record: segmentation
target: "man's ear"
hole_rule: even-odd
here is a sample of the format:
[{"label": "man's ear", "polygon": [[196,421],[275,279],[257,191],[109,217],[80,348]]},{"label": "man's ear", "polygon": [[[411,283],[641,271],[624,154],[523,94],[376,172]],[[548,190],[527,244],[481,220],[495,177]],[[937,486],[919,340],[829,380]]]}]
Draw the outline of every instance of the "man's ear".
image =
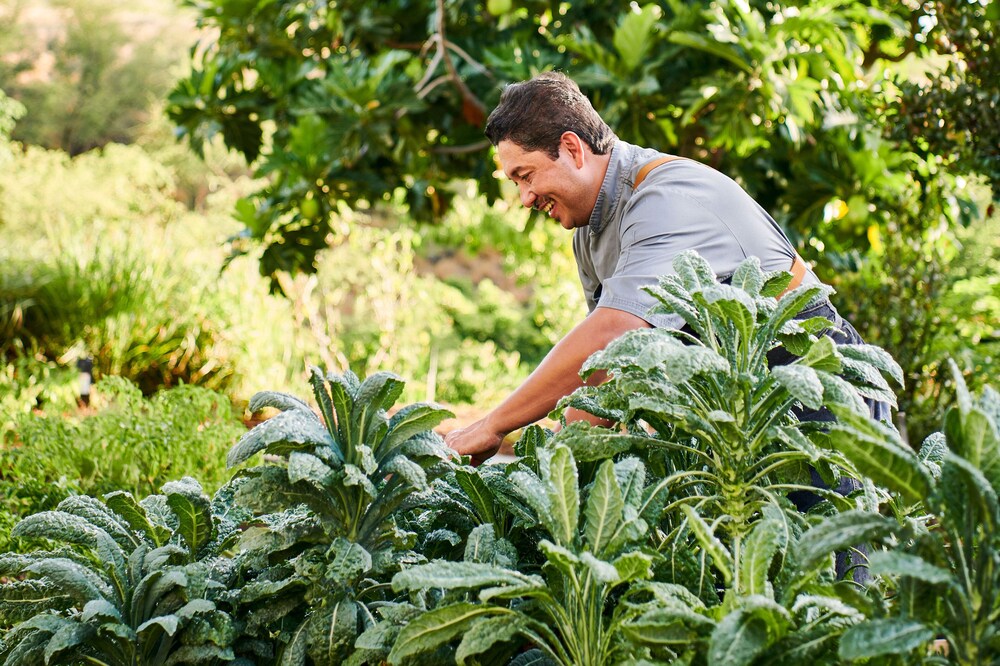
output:
[{"label": "man's ear", "polygon": [[574,132],[570,131],[565,131],[560,138],[560,147],[565,150],[578,168],[582,168],[586,160],[588,148],[584,141]]}]

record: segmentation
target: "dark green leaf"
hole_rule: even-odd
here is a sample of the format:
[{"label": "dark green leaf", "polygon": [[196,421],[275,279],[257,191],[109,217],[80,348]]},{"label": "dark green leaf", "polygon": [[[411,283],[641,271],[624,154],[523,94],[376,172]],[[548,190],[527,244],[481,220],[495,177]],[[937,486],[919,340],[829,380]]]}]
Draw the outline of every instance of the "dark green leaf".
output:
[{"label": "dark green leaf", "polygon": [[113,597],[113,593],[109,585],[91,570],[71,560],[64,558],[49,558],[32,564],[25,568],[26,572],[33,573],[57,586],[61,593],[74,598],[81,607],[89,601],[102,598],[107,599]]},{"label": "dark green leaf", "polygon": [[918,622],[901,618],[885,618],[865,621],[848,629],[841,638],[839,650],[840,657],[847,660],[866,659],[888,655],[907,655],[934,638],[934,630]]},{"label": "dark green leaf", "polygon": [[744,542],[741,563],[741,574],[742,592],[749,595],[772,596],[769,572],[775,554],[786,547],[787,533],[783,524],[775,520],[763,519],[756,524]]},{"label": "dark green leaf", "polygon": [[952,575],[949,571],[927,561],[917,555],[898,551],[876,551],[869,556],[869,568],[871,573],[882,576],[891,575],[915,578],[930,584],[945,584],[952,580]]},{"label": "dark green leaf", "polygon": [[843,550],[868,541],[893,534],[899,526],[894,521],[878,514],[860,511],[847,511],[825,519],[819,524],[803,533],[799,538],[796,546],[792,551],[801,570],[809,571],[825,558],[830,557],[836,550]]},{"label": "dark green leaf", "polygon": [[130,531],[128,524],[110,508],[95,498],[83,495],[66,498],[58,504],[57,510],[82,517],[92,524],[103,530],[127,553],[139,545],[140,539]]},{"label": "dark green leaf", "polygon": [[496,616],[510,616],[514,613],[506,609],[467,603],[459,603],[430,611],[412,620],[400,633],[389,655],[389,662],[397,664],[403,659],[438,647],[469,631],[477,621]]},{"label": "dark green leaf", "polygon": [[315,663],[337,663],[352,646],[358,635],[358,604],[351,600],[342,599],[332,603],[329,607],[315,611],[306,621],[306,638],[309,654]]},{"label": "dark green leaf", "polygon": [[855,466],[861,474],[869,477],[874,481],[902,495],[911,502],[923,501],[930,492],[931,482],[929,474],[910,449],[904,447],[895,432],[885,425],[842,408],[832,409],[840,421],[830,432],[829,443],[837,450],[844,454]]},{"label": "dark green leaf", "polygon": [[728,584],[732,579],[734,564],[732,556],[719,539],[715,536],[711,527],[688,505],[684,504],[681,508],[687,520],[687,524],[697,539],[703,550],[708,554]]},{"label": "dark green leaf", "polygon": [[593,553],[600,556],[611,539],[622,517],[624,502],[615,474],[614,461],[606,460],[599,468],[594,482],[591,486],[585,509],[585,525],[584,532],[586,541]]},{"label": "dark green leaf", "polygon": [[46,664],[59,662],[52,659],[62,656],[68,651],[72,654],[72,649],[85,643],[95,632],[95,628],[89,625],[78,623],[68,623],[53,633],[45,649],[44,658]]},{"label": "dark green leaf", "polygon": [[473,656],[491,652],[496,644],[512,640],[523,629],[525,622],[520,615],[506,616],[487,618],[476,623],[465,633],[455,655],[456,662],[461,666],[467,663],[466,660]]},{"label": "dark green leaf", "polygon": [[12,579],[0,586],[0,623],[10,625],[24,621],[38,613],[64,610],[73,603],[73,598],[63,593],[60,587],[50,581],[35,579],[26,579],[22,580]]},{"label": "dark green leaf", "polygon": [[742,610],[738,610],[725,616],[718,624],[712,634],[709,642],[708,659],[713,666],[745,666],[753,662],[770,644],[767,626],[763,620],[751,613]]},{"label": "dark green leaf", "polygon": [[311,411],[291,410],[279,414],[248,431],[227,454],[227,467],[233,467],[249,459],[256,453],[263,450],[275,454],[296,450],[305,450],[317,446],[328,446],[336,450],[336,444],[316,416]]},{"label": "dark green leaf", "polygon": [[552,514],[552,523],[557,531],[553,535],[559,544],[564,546],[574,543],[577,537],[580,504],[577,471],[576,464],[571,451],[567,446],[556,444],[551,451],[547,450],[539,453],[540,464]]},{"label": "dark green leaf", "polygon": [[298,409],[312,411],[307,403],[295,396],[286,393],[271,391],[265,391],[259,392],[252,396],[248,404],[248,411],[255,413],[267,407],[271,407],[283,411]]},{"label": "dark green leaf", "polygon": [[209,496],[205,495],[199,483],[189,476],[180,481],[170,482],[164,485],[162,489],[167,498],[167,502],[179,520],[178,532],[187,544],[192,555],[196,554],[201,547],[215,536]]},{"label": "dark green leaf", "polygon": [[526,584],[533,585],[540,584],[542,580],[535,576],[527,576],[518,572],[488,564],[468,562],[447,562],[441,561],[416,566],[399,572],[392,579],[393,590],[438,588],[451,589],[473,589],[486,586],[519,585]]},{"label": "dark green leaf", "polygon": [[135,499],[132,494],[125,491],[115,491],[105,496],[105,501],[108,506],[125,520],[131,529],[144,535],[156,546],[162,546],[169,538],[171,531],[162,526],[151,523],[147,516],[146,511]]},{"label": "dark green leaf", "polygon": [[486,484],[475,470],[460,468],[455,471],[456,482],[463,489],[474,506],[480,519],[491,524],[496,522],[496,510],[492,494]]},{"label": "dark green leaf", "polygon": [[810,409],[818,409],[823,406],[824,387],[816,370],[809,367],[797,364],[774,367],[771,372],[772,377],[782,386],[786,389],[791,396]]},{"label": "dark green leaf", "polygon": [[807,353],[798,360],[795,364],[810,367],[818,371],[823,371],[831,373],[839,373],[843,368],[837,345],[828,336],[820,336],[818,340],[812,345]]},{"label": "dark green leaf", "polygon": [[638,511],[641,504],[646,481],[646,468],[640,459],[635,457],[629,457],[614,463],[614,473],[621,491],[624,504],[633,508]]},{"label": "dark green leaf", "polygon": [[325,576],[332,584],[350,585],[371,569],[372,565],[372,555],[360,545],[342,537],[337,537],[331,544],[327,552],[328,564]]},{"label": "dark green leaf", "polygon": [[644,450],[651,442],[649,438],[619,433],[602,428],[593,426],[585,422],[574,422],[554,435],[551,441],[551,445],[561,444],[568,447],[572,451],[574,459],[581,463],[595,461],[610,458],[619,453],[632,450]]},{"label": "dark green leaf", "polygon": [[889,375],[900,388],[904,386],[903,370],[888,352],[874,345],[858,344],[844,344],[837,347],[838,352],[844,357],[858,360],[869,364]]},{"label": "dark green leaf", "polygon": [[437,405],[417,403],[404,407],[392,416],[389,422],[389,429],[385,441],[381,446],[387,450],[402,443],[417,433],[432,429],[445,419],[455,416],[452,412]]}]

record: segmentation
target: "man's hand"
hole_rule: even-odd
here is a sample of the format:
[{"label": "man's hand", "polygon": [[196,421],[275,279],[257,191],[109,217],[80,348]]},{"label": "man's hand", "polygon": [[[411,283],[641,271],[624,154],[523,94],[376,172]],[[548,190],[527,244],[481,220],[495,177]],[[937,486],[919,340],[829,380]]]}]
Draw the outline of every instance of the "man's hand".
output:
[{"label": "man's hand", "polygon": [[498,433],[487,425],[484,418],[465,427],[451,431],[446,435],[445,440],[447,445],[461,455],[470,455],[474,465],[478,465],[494,455],[499,450],[505,433]]},{"label": "man's hand", "polygon": [[[602,348],[627,331],[651,326],[642,319],[626,312],[609,308],[599,307],[558,343],[525,381],[495,409],[482,419],[466,427],[452,432],[446,438],[446,443],[460,454],[471,455],[476,465],[495,454],[505,435],[546,416],[557,404],[559,400],[584,384],[579,375],[581,366],[592,353]],[[586,383],[596,385],[607,379],[603,373],[595,373]]]}]

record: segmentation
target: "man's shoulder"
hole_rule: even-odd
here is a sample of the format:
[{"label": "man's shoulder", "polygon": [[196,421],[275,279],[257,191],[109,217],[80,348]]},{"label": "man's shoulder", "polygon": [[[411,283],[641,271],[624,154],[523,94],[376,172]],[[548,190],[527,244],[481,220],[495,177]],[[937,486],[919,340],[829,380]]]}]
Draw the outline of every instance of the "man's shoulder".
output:
[{"label": "man's shoulder", "polygon": [[[639,160],[639,167],[636,171],[637,175],[644,166],[651,165],[635,192],[649,191],[664,194],[686,195],[702,200],[711,201],[719,197],[738,195],[743,192],[742,188],[724,173],[710,166],[691,158],[652,151],[650,159],[645,161]],[[659,163],[665,157],[669,159]]]}]

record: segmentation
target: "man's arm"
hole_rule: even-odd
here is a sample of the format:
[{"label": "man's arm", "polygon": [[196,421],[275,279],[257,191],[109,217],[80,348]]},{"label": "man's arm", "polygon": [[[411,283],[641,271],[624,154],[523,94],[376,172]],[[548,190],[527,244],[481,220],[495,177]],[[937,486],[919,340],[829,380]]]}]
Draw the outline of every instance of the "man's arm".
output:
[{"label": "man's arm", "polygon": [[[558,342],[526,381],[488,415],[467,427],[453,431],[446,436],[446,443],[460,454],[472,455],[474,462],[481,462],[495,454],[506,434],[543,418],[553,409],[559,400],[584,384],[579,375],[580,368],[591,354],[603,348],[627,331],[650,326],[646,321],[630,313],[606,307],[599,307]],[[604,373],[596,373],[586,383],[592,385],[605,381]]]}]

